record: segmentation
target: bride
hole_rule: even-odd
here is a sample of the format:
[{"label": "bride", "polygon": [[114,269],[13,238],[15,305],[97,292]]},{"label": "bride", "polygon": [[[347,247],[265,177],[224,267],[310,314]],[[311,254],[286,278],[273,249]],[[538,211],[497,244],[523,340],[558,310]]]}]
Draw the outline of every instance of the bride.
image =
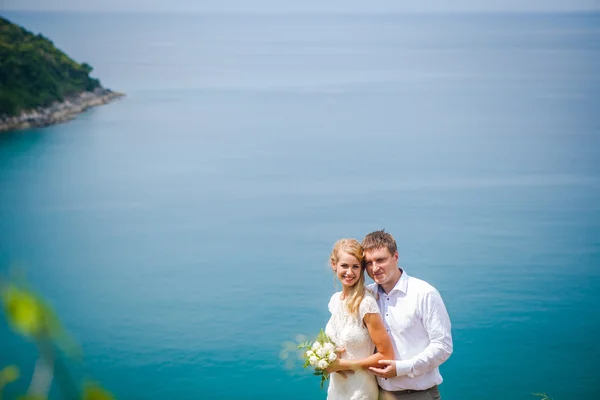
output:
[{"label": "bride", "polygon": [[[375,376],[368,372],[368,367],[379,367],[378,361],[384,359],[394,359],[393,347],[383,323],[377,303],[373,295],[365,287],[363,252],[362,247],[356,239],[341,239],[335,243],[330,258],[330,264],[337,278],[342,283],[342,291],[334,294],[329,303],[331,317],[326,326],[325,332],[339,348],[343,348],[340,358],[330,365],[327,372],[332,372],[328,390],[328,400],[377,400],[379,390]],[[347,373],[343,371],[352,371],[355,373]]]}]

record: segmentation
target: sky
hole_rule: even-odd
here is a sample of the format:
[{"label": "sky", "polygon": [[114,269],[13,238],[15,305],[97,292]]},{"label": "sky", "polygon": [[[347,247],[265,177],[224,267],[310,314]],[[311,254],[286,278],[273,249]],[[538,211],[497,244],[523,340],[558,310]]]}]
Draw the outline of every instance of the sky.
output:
[{"label": "sky", "polygon": [[154,12],[255,12],[259,13],[318,12],[376,13],[427,12],[522,12],[526,11],[541,12],[565,12],[600,11],[600,0],[293,0],[149,0],[0,0],[0,12],[14,10],[55,11]]}]

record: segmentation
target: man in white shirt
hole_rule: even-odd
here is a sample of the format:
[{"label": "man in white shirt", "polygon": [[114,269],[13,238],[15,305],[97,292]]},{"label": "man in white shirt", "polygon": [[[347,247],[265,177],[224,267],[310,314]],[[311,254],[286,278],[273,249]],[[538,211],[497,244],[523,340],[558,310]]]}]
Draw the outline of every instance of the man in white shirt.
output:
[{"label": "man in white shirt", "polygon": [[441,399],[437,385],[443,382],[438,367],[448,359],[453,350],[450,319],[440,294],[435,288],[426,282],[408,275],[404,270],[398,267],[398,254],[396,242],[392,236],[382,230],[370,233],[364,239],[362,244],[365,252],[366,270],[375,283],[368,288],[378,295],[378,303],[384,323],[394,346],[395,360],[380,360],[381,368],[369,368],[376,375],[380,389],[380,399]]}]

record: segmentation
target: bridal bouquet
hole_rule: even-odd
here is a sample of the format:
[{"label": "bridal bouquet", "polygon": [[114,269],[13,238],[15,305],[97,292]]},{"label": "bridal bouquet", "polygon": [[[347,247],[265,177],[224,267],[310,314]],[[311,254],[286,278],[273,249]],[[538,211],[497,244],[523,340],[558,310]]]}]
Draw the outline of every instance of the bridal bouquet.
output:
[{"label": "bridal bouquet", "polygon": [[328,337],[322,329],[314,342],[307,341],[298,345],[298,349],[307,349],[304,353],[305,360],[304,367],[312,366],[315,370],[314,375],[321,376],[321,389],[324,385],[324,382],[328,379],[330,374],[326,370],[330,364],[337,359],[337,355],[335,351],[336,347],[332,340]]}]

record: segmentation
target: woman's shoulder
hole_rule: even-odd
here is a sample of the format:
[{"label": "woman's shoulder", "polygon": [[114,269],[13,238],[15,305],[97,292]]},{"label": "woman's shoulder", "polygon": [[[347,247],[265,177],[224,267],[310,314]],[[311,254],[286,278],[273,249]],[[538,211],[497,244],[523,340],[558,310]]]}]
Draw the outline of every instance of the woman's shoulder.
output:
[{"label": "woman's shoulder", "polygon": [[335,305],[340,301],[341,292],[335,292],[331,297],[328,306],[329,311],[331,312],[335,309]]},{"label": "woman's shoulder", "polygon": [[376,298],[372,292],[366,289],[365,288],[365,293],[360,305],[359,312],[362,319],[366,313],[380,313]]},{"label": "woman's shoulder", "polygon": [[368,288],[365,288],[365,291],[362,302],[372,302],[377,303],[377,297],[379,296]]}]

